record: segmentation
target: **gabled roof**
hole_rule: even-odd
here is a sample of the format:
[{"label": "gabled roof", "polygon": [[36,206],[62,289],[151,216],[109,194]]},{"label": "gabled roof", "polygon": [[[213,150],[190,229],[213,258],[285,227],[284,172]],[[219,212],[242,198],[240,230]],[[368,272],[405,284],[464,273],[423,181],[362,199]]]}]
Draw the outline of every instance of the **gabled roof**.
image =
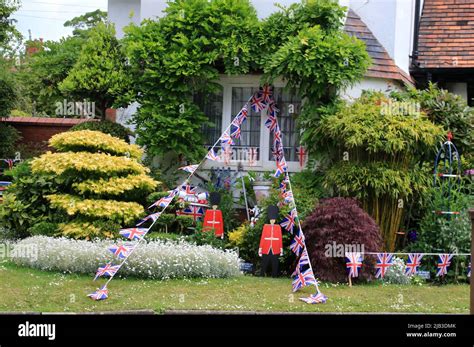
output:
[{"label": "gabled roof", "polygon": [[349,9],[344,29],[348,34],[356,37],[365,42],[367,51],[372,60],[372,64],[368,69],[365,75],[368,77],[382,78],[395,80],[412,85],[415,84],[411,77],[398,67],[382,45],[379,42],[367,26],[353,10]]},{"label": "gabled roof", "polygon": [[420,68],[470,68],[474,67],[474,1],[470,0],[425,0],[420,21],[418,51],[419,52],[417,60]]}]

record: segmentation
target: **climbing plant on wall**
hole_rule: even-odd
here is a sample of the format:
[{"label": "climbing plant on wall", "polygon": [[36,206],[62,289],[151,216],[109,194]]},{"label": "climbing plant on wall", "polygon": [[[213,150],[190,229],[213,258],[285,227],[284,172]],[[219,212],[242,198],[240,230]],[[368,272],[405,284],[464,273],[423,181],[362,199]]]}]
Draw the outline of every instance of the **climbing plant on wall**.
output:
[{"label": "climbing plant on wall", "polygon": [[201,128],[209,120],[192,101],[192,96],[196,93],[208,95],[219,88],[217,81],[221,73],[234,75],[265,71],[264,80],[270,81],[278,77],[286,77],[291,87],[298,88],[303,96],[311,96],[314,102],[332,97],[337,89],[354,82],[362,76],[370,61],[362,43],[341,31],[344,10],[333,0],[310,0],[284,8],[265,20],[259,20],[255,10],[248,0],[176,0],[169,2],[162,18],[144,21],[140,26],[132,25],[125,29],[124,47],[130,63],[130,69],[133,86],[130,101],[134,100],[140,102],[140,107],[133,120],[136,124],[139,141],[146,146],[150,155],[162,155],[169,152],[184,156],[190,160],[202,157],[202,146],[195,145],[203,142]]}]

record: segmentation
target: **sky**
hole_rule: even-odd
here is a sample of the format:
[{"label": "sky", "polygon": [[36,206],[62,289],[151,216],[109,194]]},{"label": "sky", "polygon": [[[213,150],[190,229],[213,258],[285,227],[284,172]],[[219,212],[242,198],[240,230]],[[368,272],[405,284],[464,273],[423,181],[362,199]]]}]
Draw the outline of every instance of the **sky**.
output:
[{"label": "sky", "polygon": [[57,40],[72,33],[72,29],[63,27],[64,22],[79,15],[99,9],[107,11],[107,0],[21,0],[21,8],[11,17],[17,20],[16,27],[27,40],[29,37],[28,30],[31,30],[32,39]]}]

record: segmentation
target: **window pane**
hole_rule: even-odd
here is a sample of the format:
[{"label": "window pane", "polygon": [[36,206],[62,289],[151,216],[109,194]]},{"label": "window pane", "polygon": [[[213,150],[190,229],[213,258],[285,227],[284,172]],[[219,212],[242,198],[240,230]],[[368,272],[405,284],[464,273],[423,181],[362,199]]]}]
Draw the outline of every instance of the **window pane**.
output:
[{"label": "window pane", "polygon": [[[247,151],[250,147],[257,148],[257,152],[255,160],[259,160],[260,152],[260,140],[261,114],[253,111],[248,104],[248,117],[241,127],[241,138],[235,141],[235,149]],[[234,87],[232,90],[232,119],[238,114],[244,105],[248,102],[250,98],[258,89],[258,87]]]},{"label": "window pane", "polygon": [[[287,161],[298,161],[297,149],[299,146],[299,134],[296,128],[296,119],[300,112],[301,106],[301,99],[295,95],[291,95],[288,91],[283,88],[274,88],[274,96],[277,106],[281,110],[278,114],[278,120],[282,134],[282,138],[285,157]],[[269,160],[274,160],[272,152],[273,140],[273,134],[270,138],[270,143]]]},{"label": "window pane", "polygon": [[199,108],[202,112],[208,116],[210,122],[214,123],[212,126],[206,125],[203,126],[203,132],[206,146],[211,146],[218,140],[221,135],[222,127],[223,101],[223,94],[221,89],[218,93],[206,96],[199,94],[194,94],[194,102]]}]

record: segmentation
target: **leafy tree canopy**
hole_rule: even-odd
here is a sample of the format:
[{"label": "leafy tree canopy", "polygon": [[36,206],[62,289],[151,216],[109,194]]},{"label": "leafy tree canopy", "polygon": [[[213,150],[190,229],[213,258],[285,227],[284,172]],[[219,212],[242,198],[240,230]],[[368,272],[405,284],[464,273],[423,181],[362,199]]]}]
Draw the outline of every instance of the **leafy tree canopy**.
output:
[{"label": "leafy tree canopy", "polygon": [[16,29],[14,25],[16,21],[11,18],[12,13],[19,9],[20,5],[20,0],[2,0],[0,3],[0,52],[6,49],[11,40],[21,37],[20,33]]}]

